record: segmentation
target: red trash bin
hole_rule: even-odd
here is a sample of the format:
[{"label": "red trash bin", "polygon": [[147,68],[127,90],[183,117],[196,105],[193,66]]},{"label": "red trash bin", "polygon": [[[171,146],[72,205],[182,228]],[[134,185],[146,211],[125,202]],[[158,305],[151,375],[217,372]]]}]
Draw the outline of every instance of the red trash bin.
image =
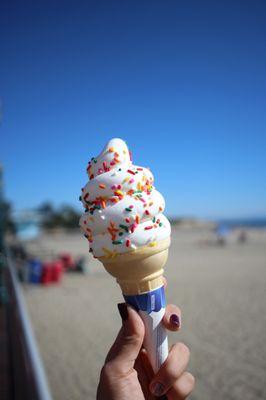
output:
[{"label": "red trash bin", "polygon": [[63,264],[61,260],[57,260],[52,263],[52,282],[56,283],[60,283],[62,278],[63,270]]},{"label": "red trash bin", "polygon": [[71,254],[69,253],[64,253],[60,255],[60,259],[63,265],[63,267],[65,270],[74,269],[75,265],[74,261]]},{"label": "red trash bin", "polygon": [[52,282],[52,278],[53,270],[52,263],[50,262],[47,262],[43,263],[42,271],[41,282],[42,284],[47,285],[51,283]]}]

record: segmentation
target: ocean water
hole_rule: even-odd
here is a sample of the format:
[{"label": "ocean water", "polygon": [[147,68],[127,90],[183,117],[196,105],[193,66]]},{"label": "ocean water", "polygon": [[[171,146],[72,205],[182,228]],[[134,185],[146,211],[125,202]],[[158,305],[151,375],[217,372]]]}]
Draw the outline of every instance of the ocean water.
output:
[{"label": "ocean water", "polygon": [[262,229],[266,228],[266,217],[258,217],[256,218],[239,218],[225,219],[217,221],[220,224],[222,224],[232,228],[239,227],[245,227],[262,228]]}]

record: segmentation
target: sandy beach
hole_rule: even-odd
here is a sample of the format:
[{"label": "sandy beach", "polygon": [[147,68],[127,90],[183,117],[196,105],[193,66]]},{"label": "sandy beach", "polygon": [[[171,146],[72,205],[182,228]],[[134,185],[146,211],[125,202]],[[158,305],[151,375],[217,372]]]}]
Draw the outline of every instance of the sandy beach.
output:
[{"label": "sandy beach", "polygon": [[[265,378],[266,374],[266,349],[265,345],[266,317],[265,309],[266,299],[265,283],[266,279],[266,230],[249,230],[247,243],[241,244],[237,242],[238,232],[232,233],[226,246],[220,247],[215,244],[214,235],[210,229],[175,228],[172,237],[172,244],[166,270],[166,275],[168,279],[167,300],[180,306],[183,313],[183,324],[181,332],[177,334],[169,334],[170,342],[184,341],[191,349],[190,371],[196,376],[196,388],[190,398],[196,400],[261,400],[266,398]],[[111,277],[105,272],[100,264],[89,256],[86,240],[78,232],[71,234],[44,235],[38,240],[28,244],[28,249],[35,253],[41,252],[47,254],[70,250],[74,256],[86,254],[88,262],[88,273],[85,275],[74,273],[65,274],[62,284],[58,286],[45,287],[28,285],[23,286],[29,312],[42,356],[54,400],[94,400],[99,374],[107,351],[112,343],[121,324],[116,305],[122,298],[119,288]]]}]

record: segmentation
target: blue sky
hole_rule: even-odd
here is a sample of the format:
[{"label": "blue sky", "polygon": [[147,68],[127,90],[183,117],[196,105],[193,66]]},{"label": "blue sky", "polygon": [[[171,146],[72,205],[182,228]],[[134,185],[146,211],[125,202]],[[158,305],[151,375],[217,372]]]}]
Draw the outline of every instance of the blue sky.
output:
[{"label": "blue sky", "polygon": [[110,137],[120,137],[126,140],[133,153],[135,163],[150,167],[155,176],[155,186],[166,198],[168,214],[207,217],[221,217],[266,215],[266,112],[266,3],[262,1],[126,1],[48,1],[43,2],[29,1],[2,1],[0,7],[0,94],[3,115],[0,130],[0,160],[4,164],[6,195],[17,209],[36,206],[44,200],[51,200],[57,205],[68,202],[80,208],[78,200],[80,189],[86,181],[86,163],[90,157],[97,154]]}]

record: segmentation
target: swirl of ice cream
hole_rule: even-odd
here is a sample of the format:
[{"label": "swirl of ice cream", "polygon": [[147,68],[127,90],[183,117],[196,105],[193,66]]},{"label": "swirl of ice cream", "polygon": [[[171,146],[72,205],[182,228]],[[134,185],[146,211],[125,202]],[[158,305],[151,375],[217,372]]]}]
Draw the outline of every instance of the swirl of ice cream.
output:
[{"label": "swirl of ice cream", "polygon": [[119,254],[130,252],[144,246],[156,247],[159,241],[169,238],[171,230],[169,221],[162,213],[165,207],[163,196],[153,187],[153,176],[150,170],[132,164],[130,153],[125,142],[120,139],[111,139],[97,158],[92,158],[88,164],[87,171],[90,180],[82,190],[81,200],[85,208],[85,213],[81,216],[80,225],[86,237],[90,243],[90,250],[95,257],[105,257],[112,258]]}]

